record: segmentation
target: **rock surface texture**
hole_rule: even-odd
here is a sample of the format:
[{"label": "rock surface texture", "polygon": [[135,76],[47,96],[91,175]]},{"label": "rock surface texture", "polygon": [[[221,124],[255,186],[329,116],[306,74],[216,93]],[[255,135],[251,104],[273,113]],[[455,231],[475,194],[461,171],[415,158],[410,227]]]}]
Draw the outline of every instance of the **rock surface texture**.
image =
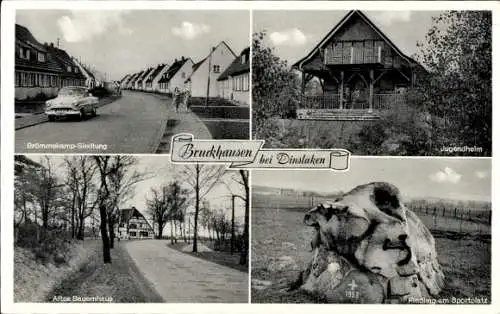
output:
[{"label": "rock surface texture", "polygon": [[415,214],[404,206],[399,190],[395,186],[385,182],[375,182],[359,186],[331,202],[320,204],[305,214],[303,223],[316,229],[316,233],[311,242],[313,257],[306,269],[302,271],[299,279],[292,285],[292,289],[298,288],[323,299],[329,303],[407,303],[416,298],[437,296],[444,286],[444,275],[438,262],[434,239],[431,233]]}]

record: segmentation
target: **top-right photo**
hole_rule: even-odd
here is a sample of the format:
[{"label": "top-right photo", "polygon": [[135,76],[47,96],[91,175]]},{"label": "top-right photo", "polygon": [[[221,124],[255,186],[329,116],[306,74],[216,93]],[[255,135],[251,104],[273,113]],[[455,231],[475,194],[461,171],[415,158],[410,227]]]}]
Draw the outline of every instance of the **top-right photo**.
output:
[{"label": "top-right photo", "polygon": [[492,156],[492,12],[487,11],[299,11],[253,11],[252,76],[252,139],[264,139],[267,148],[343,148],[355,155],[439,156]]}]

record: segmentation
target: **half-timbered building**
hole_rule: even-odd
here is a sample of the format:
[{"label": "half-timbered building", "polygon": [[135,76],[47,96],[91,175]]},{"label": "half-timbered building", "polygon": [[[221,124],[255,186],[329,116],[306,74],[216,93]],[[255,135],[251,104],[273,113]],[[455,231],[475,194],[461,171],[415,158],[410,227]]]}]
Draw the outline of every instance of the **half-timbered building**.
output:
[{"label": "half-timbered building", "polygon": [[[298,118],[311,119],[315,114],[332,119],[344,120],[372,119],[376,118],[379,111],[405,102],[407,93],[417,82],[417,78],[425,73],[425,69],[410,57],[406,55],[361,11],[353,10],[348,13],[309,53],[292,66],[302,74],[302,93],[300,103],[300,108],[297,112]],[[306,95],[305,90],[306,84],[314,78],[321,83],[322,95]]]}]

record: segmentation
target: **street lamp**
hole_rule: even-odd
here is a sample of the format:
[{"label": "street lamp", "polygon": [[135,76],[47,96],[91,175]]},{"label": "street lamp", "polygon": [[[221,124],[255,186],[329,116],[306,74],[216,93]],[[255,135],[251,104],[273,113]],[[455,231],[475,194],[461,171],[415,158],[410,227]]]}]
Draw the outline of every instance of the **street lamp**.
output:
[{"label": "street lamp", "polygon": [[238,197],[244,201],[246,201],[246,199],[239,195],[232,194],[232,212],[231,231],[231,237],[230,250],[231,256],[234,252],[234,227],[235,209],[235,198]]}]

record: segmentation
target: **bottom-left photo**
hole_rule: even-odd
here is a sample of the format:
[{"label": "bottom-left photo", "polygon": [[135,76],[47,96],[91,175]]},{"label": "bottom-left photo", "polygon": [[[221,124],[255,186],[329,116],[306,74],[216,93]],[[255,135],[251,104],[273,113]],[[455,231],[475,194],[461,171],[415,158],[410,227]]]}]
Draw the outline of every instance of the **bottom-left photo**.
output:
[{"label": "bottom-left photo", "polygon": [[227,170],[225,166],[200,164],[171,164],[169,156],[90,155],[15,155],[14,235],[14,302],[55,302],[178,303],[248,303],[249,264],[248,260],[249,218],[249,175],[247,171]]}]

